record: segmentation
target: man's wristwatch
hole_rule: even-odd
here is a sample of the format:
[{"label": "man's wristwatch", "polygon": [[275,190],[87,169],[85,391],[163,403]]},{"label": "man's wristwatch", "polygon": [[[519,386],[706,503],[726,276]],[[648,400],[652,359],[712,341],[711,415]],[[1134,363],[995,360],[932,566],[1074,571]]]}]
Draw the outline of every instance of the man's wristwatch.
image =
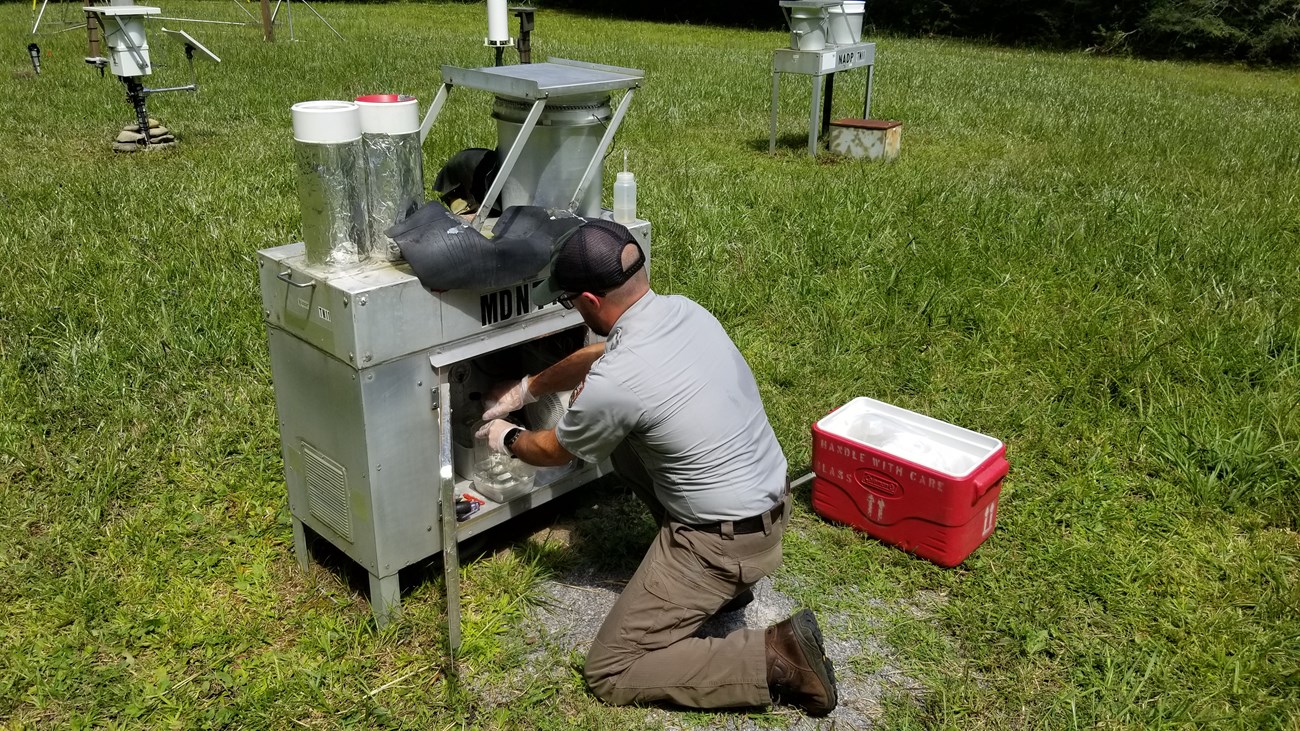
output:
[{"label": "man's wristwatch", "polygon": [[512,448],[514,443],[525,429],[516,426],[507,431],[503,438],[502,443],[507,454],[512,457],[516,457]]}]

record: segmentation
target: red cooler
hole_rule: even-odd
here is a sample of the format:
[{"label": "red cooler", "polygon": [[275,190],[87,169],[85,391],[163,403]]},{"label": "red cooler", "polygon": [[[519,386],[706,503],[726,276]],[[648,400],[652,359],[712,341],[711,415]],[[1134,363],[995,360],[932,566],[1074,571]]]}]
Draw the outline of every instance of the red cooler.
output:
[{"label": "red cooler", "polygon": [[813,424],[813,507],[822,517],[852,526],[874,537],[946,567],[957,566],[994,531],[1001,484],[1009,469],[1004,446],[999,440],[870,398],[860,396]]}]

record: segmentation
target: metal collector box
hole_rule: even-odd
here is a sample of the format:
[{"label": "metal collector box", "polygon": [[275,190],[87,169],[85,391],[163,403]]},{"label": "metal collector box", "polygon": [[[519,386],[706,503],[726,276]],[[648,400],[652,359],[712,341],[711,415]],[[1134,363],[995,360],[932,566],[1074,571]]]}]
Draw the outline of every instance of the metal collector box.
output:
[{"label": "metal collector box", "polygon": [[[305,568],[308,556],[306,527],[339,549],[370,574],[372,604],[382,626],[400,603],[399,571],[443,550],[440,478],[444,470],[457,471],[441,455],[442,425],[480,415],[462,402],[473,360],[584,327],[580,314],[552,303],[541,308],[531,303],[531,290],[548,272],[507,287],[429,293],[404,263],[377,260],[341,272],[308,266],[303,242],[258,251],[258,266],[296,553]],[[456,540],[463,540],[600,476],[603,466],[584,463],[499,506],[488,506],[456,528]],[[649,252],[649,222],[640,221],[628,227]],[[441,386],[448,386],[448,411],[440,414]],[[473,487],[463,473],[455,488],[461,493]]]},{"label": "metal collector box", "polygon": [[849,525],[887,543],[892,544],[947,568],[958,565],[993,532],[1002,480],[1009,470],[1004,445],[997,439],[873,399],[860,396],[813,424],[813,507],[822,517]]}]

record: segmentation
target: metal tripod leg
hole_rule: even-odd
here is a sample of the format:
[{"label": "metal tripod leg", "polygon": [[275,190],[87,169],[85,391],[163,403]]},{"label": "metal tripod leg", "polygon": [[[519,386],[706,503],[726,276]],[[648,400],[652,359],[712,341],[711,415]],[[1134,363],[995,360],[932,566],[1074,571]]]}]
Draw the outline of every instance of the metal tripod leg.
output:
[{"label": "metal tripod leg", "polygon": [[277,0],[271,14],[271,23],[274,24],[276,20],[281,3],[284,2],[287,12],[290,31],[290,41],[296,40],[294,37],[294,30],[290,0]]},{"label": "metal tripod leg", "polygon": [[298,0],[304,5],[333,32],[337,36],[342,40],[346,40],[320,13],[316,11],[312,5],[305,0]]},{"label": "metal tripod leg", "polygon": [[43,0],[38,16],[32,28],[31,33],[32,35],[36,34],[45,11],[48,4],[48,0]]},{"label": "metal tripod leg", "polygon": [[245,8],[243,3],[239,0],[232,0],[250,19],[254,24],[260,24],[261,21],[257,18],[249,11]]},{"label": "metal tripod leg", "polygon": [[[292,12],[292,0],[277,0],[276,4],[272,12],[271,23],[275,22],[281,2],[285,4],[287,14],[290,32],[290,41],[296,40]],[[305,0],[297,0],[304,5],[342,41],[347,39],[335,28],[309,3]]]}]

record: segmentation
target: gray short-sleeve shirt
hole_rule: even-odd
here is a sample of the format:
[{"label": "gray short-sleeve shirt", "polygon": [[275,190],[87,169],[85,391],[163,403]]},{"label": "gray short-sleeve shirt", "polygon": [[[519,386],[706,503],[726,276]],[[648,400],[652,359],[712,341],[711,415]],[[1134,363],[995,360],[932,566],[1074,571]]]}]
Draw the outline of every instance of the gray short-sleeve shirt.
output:
[{"label": "gray short-sleeve shirt", "polygon": [[627,439],[654,481],[655,494],[673,519],[686,523],[698,524],[751,517],[774,507],[785,491],[787,463],[766,416],[752,371],[715,317],[688,298],[647,293],[619,318],[606,341],[606,353],[593,364],[581,391],[555,429],[558,442],[573,455],[588,461],[600,461]]}]

